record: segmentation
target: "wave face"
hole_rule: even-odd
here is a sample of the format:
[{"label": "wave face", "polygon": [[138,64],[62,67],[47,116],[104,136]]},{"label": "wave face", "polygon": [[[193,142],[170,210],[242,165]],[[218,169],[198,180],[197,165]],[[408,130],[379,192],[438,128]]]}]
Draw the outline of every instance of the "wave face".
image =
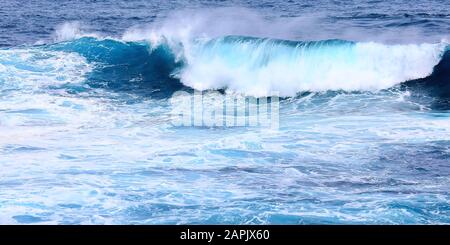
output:
[{"label": "wave face", "polygon": [[[100,89],[136,95],[142,98],[168,98],[175,92],[181,90],[224,90],[249,96],[262,96],[277,94],[283,97],[295,97],[304,92],[373,92],[393,88],[398,88],[412,92],[411,99],[421,103],[427,103],[431,108],[447,110],[450,106],[450,52],[444,42],[435,44],[387,45],[372,42],[364,43],[339,40],[330,40],[307,42],[235,36],[227,36],[221,38],[180,42],[161,37],[156,41],[124,41],[104,38],[86,37],[49,45],[37,46],[30,49],[19,49],[3,50],[0,59],[4,76],[30,70],[42,76],[52,78],[35,84],[52,84],[53,88],[62,89],[69,93],[82,93]],[[88,67],[71,77],[73,81],[64,83],[64,76],[58,76],[51,72],[46,75],[46,69],[35,62],[48,62],[57,67],[62,66],[52,59],[66,59],[73,67]],[[8,85],[11,87],[23,86],[34,80]],[[61,69],[66,69],[68,65],[64,65]]]},{"label": "wave face", "polygon": [[432,97],[432,103],[431,107],[435,109],[439,109],[446,110],[450,109],[450,52],[448,49],[444,54],[439,64],[434,67],[433,73],[429,76],[424,78],[412,80],[402,84],[404,88],[413,91],[415,99],[420,102],[427,99],[426,97]]},{"label": "wave face", "polygon": [[[159,91],[167,95],[178,89],[182,89],[183,85],[199,90],[225,89],[229,91],[252,96],[263,96],[276,93],[283,97],[294,96],[299,92],[348,91],[376,91],[390,88],[403,82],[431,77],[438,62],[444,63],[437,72],[447,72],[446,44],[442,43],[435,44],[387,45],[376,43],[364,43],[336,40],[303,42],[234,36],[206,40],[197,40],[191,43],[167,42],[150,43],[145,41],[126,42],[109,39],[83,38],[48,46],[47,49],[68,52],[75,52],[83,56],[90,62],[97,63],[96,68],[89,76],[89,84],[94,87],[104,87],[120,90],[140,91],[144,93]],[[442,81],[446,76],[439,75]]]},{"label": "wave face", "polygon": [[171,92],[181,89],[184,86],[171,76],[172,72],[182,65],[175,61],[175,58],[167,45],[162,45],[152,48],[148,42],[125,42],[108,39],[99,39],[91,37],[85,37],[78,39],[47,46],[45,49],[68,52],[74,52],[82,56],[90,63],[95,64],[93,69],[88,75],[86,82],[91,88],[106,88],[116,91],[137,93],[143,95],[150,95],[153,97],[165,97],[170,96]]}]

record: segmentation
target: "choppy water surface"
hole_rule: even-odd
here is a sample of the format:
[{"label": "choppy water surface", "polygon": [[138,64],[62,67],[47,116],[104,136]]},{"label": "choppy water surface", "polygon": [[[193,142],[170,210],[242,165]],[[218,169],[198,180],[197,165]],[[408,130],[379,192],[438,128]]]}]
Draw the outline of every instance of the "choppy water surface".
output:
[{"label": "choppy water surface", "polygon": [[[447,1],[356,1],[348,2],[306,1],[224,1],[57,1],[23,2],[7,0],[0,3],[0,152],[0,223],[21,224],[329,224],[341,223],[384,224],[450,223],[450,56],[447,38],[450,30],[450,7]],[[178,127],[173,125],[172,94],[181,90],[190,93],[201,90],[257,97],[276,91],[280,94],[279,130],[262,127]]]}]

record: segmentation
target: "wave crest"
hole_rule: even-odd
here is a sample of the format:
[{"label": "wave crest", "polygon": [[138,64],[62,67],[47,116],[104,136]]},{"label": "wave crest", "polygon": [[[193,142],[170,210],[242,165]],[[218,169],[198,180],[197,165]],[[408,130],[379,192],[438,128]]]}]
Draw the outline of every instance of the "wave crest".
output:
[{"label": "wave crest", "polygon": [[432,73],[434,66],[438,64],[445,50],[445,44],[395,45],[386,45],[372,42],[360,43],[338,40],[333,40],[309,42],[300,42],[232,36],[199,42],[191,46],[191,50],[185,50],[186,65],[177,75],[183,84],[199,90],[216,89],[225,88],[234,92],[255,96],[264,96],[277,91],[281,96],[294,96],[297,92],[308,91],[322,91],[333,90],[356,91],[374,91],[388,88],[405,81],[426,77]]},{"label": "wave crest", "polygon": [[218,38],[207,38],[175,42],[169,38],[161,37],[158,43],[143,41],[124,41],[109,39],[83,38],[47,46],[46,49],[69,52],[75,52],[82,55],[90,62],[94,62],[97,68],[90,74],[89,80],[122,89],[122,84],[128,84],[132,81],[156,84],[158,88],[167,82],[173,83],[175,78],[184,85],[199,90],[225,89],[229,91],[258,97],[277,93],[282,97],[294,96],[300,92],[308,91],[313,92],[330,91],[374,91],[386,89],[407,81],[428,77],[432,74],[435,67],[443,58],[447,48],[446,43],[426,44],[388,45],[371,42],[354,42],[342,40],[311,41],[307,42],[237,36],[227,36]]}]

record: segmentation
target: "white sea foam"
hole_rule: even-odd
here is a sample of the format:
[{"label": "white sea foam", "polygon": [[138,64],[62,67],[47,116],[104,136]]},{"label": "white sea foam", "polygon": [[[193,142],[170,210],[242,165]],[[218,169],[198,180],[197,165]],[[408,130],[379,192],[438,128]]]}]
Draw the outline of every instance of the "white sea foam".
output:
[{"label": "white sea foam", "polygon": [[84,81],[84,77],[92,68],[85,58],[75,53],[69,53],[57,51],[44,51],[37,49],[14,49],[10,50],[0,50],[0,70],[2,71],[0,75],[0,80],[6,88],[25,88],[30,87],[38,89],[40,87],[54,84],[77,83]]},{"label": "white sea foam", "polygon": [[231,91],[257,96],[264,96],[269,95],[274,91],[279,92],[281,96],[294,96],[297,92],[306,91],[321,91],[334,90],[357,91],[375,91],[388,88],[405,81],[425,77],[431,74],[435,65],[439,62],[445,49],[445,44],[434,44],[386,45],[378,43],[352,43],[346,42],[335,44],[326,42],[307,45],[293,46],[271,40],[261,41],[248,40],[244,39],[230,42],[223,39],[218,39],[213,41],[196,45],[190,50],[185,51],[187,66],[177,75],[184,84],[199,90],[216,89],[225,88]]}]

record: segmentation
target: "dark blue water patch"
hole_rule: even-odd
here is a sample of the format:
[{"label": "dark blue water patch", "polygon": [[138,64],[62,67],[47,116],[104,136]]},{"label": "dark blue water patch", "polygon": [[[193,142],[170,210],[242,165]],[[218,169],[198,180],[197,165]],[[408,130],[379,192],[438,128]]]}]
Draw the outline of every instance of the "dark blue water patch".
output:
[{"label": "dark blue water patch", "polygon": [[31,109],[15,110],[9,110],[5,112],[7,113],[24,114],[47,114],[49,113],[45,110],[41,109],[37,109],[29,108]]},{"label": "dark blue water patch", "polygon": [[[373,170],[390,172],[392,178],[414,181],[419,181],[427,179],[439,181],[438,177],[446,178],[450,176],[450,141],[433,141],[420,144],[421,143],[385,144],[380,145],[379,160],[370,164],[375,167]],[[368,166],[370,170],[372,168]]]},{"label": "dark blue water patch", "polygon": [[414,185],[417,183],[413,183],[400,180],[399,179],[387,178],[387,179],[372,181],[374,180],[366,180],[362,179],[358,181],[343,180],[323,182],[323,185],[330,187],[336,188],[349,189],[372,188],[390,186],[400,187],[403,185]]},{"label": "dark blue water patch", "polygon": [[432,24],[434,23],[429,20],[423,19],[419,19],[421,20],[411,20],[397,21],[386,24],[385,27],[404,27],[421,25],[428,26],[427,24]]},{"label": "dark blue water patch", "polygon": [[113,173],[114,178],[121,179],[133,179],[137,178],[154,177],[158,177],[163,176],[168,174],[163,170],[165,169],[153,168],[148,168],[146,169],[131,169],[128,171],[124,172],[120,171],[116,172]]},{"label": "dark blue water patch", "polygon": [[193,157],[197,157],[197,154],[190,152],[175,152],[173,153],[160,153],[156,155],[159,156],[180,156]]},{"label": "dark blue water patch", "polygon": [[10,180],[4,180],[4,179],[0,181],[0,186],[4,187],[3,188],[7,187],[8,188],[14,188],[22,185],[25,183],[21,180],[16,179]]},{"label": "dark blue water patch", "polygon": [[427,77],[419,79],[408,81],[401,85],[400,87],[407,90],[412,92],[411,99],[418,102],[422,103],[429,104],[432,109],[439,110],[450,110],[450,50],[447,50],[444,54],[440,62],[435,66],[431,75]]},{"label": "dark blue water patch", "polygon": [[43,222],[44,222],[48,220],[40,217],[29,215],[17,215],[12,217],[14,219],[19,223],[22,224],[29,224]]},{"label": "dark blue water patch", "polygon": [[16,152],[30,152],[43,151],[48,150],[45,148],[33,146],[23,145],[6,145],[1,149],[5,152],[13,153]]},{"label": "dark blue water patch", "polygon": [[73,160],[77,159],[77,157],[69,155],[64,154],[60,154],[58,157],[59,159],[66,160]]},{"label": "dark blue water patch", "polygon": [[61,170],[63,171],[58,171],[57,174],[64,175],[93,175],[98,176],[111,174],[105,171],[95,170],[88,170],[72,168],[71,169]]},{"label": "dark blue water patch", "polygon": [[[183,194],[176,191],[171,190],[151,189],[151,190],[144,188],[129,188],[129,185],[116,185],[116,187],[123,189],[128,191],[122,191],[118,193],[102,193],[103,195],[108,196],[113,196],[121,199],[127,202],[131,202],[136,205],[140,204],[144,204],[146,203],[151,206],[154,204],[152,204],[155,200],[159,200],[163,199],[166,200],[172,196],[179,198],[183,196]],[[130,207],[128,211],[134,210],[137,207],[133,206],[134,207]],[[151,179],[154,181],[158,181],[161,179]],[[139,182],[139,181],[136,177],[136,181]],[[128,212],[125,209],[124,212]]]},{"label": "dark blue water patch", "polygon": [[225,167],[218,170],[219,174],[223,174],[234,175],[245,173],[256,174],[270,174],[274,172],[273,170],[261,168],[262,167],[245,167],[231,166],[227,166],[229,167]]},{"label": "dark blue water patch", "polygon": [[69,203],[67,204],[58,204],[58,206],[62,208],[73,209],[80,209],[82,206],[78,204]]},{"label": "dark blue water patch", "polygon": [[347,15],[337,16],[335,16],[334,19],[339,20],[348,20],[369,19],[373,20],[388,19],[392,19],[396,17],[387,13],[351,13]]}]

